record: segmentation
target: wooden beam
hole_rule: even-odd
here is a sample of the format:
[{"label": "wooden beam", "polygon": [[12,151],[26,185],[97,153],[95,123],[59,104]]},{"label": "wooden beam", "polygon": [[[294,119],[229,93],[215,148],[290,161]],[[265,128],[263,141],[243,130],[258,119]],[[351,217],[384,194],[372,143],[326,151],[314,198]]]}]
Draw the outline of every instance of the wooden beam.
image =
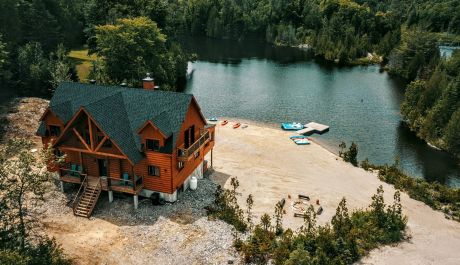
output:
[{"label": "wooden beam", "polygon": [[72,128],[72,129],[74,133],[79,139],[82,142],[86,149],[90,150],[88,151],[92,151],[92,150],[87,144],[78,131],[74,128]]},{"label": "wooden beam", "polygon": [[125,156],[112,154],[99,152],[88,150],[72,147],[64,146],[60,146],[61,149],[65,151],[73,151],[85,153],[91,154],[95,155],[106,156],[123,159],[127,159]]},{"label": "wooden beam", "polygon": [[90,142],[91,150],[94,150],[94,143],[93,134],[92,123],[90,118],[88,114],[87,120],[88,118],[88,125],[90,137]]},{"label": "wooden beam", "polygon": [[104,137],[101,141],[97,146],[96,149],[93,150],[97,152],[98,150],[99,152],[99,150],[108,138],[105,134]]},{"label": "wooden beam", "polygon": [[131,165],[132,177],[133,185],[133,189],[135,192],[136,188],[136,184],[135,177],[134,166]]}]

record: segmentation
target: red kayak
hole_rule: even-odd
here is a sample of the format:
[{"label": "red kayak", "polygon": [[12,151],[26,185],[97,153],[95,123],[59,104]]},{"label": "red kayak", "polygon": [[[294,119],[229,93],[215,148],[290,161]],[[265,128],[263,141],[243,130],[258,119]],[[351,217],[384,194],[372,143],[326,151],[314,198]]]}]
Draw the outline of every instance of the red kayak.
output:
[{"label": "red kayak", "polygon": [[223,125],[223,126],[227,124],[228,124],[228,120],[223,120],[225,121],[222,121],[221,125]]},{"label": "red kayak", "polygon": [[237,123],[233,125],[234,130],[235,129],[241,126],[241,124],[239,123]]}]

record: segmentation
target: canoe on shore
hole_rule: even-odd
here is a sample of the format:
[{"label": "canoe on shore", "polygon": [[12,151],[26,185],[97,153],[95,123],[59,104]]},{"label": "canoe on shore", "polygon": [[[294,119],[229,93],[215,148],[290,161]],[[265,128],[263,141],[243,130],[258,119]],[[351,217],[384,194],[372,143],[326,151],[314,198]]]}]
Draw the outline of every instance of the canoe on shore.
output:
[{"label": "canoe on shore", "polygon": [[221,122],[222,127],[223,126],[228,124],[228,120],[225,120]]},{"label": "canoe on shore", "polygon": [[239,123],[237,123],[233,125],[234,130],[235,129],[240,127],[242,125]]},{"label": "canoe on shore", "polygon": [[309,145],[310,143],[311,142],[307,139],[294,139],[294,142],[298,145]]}]

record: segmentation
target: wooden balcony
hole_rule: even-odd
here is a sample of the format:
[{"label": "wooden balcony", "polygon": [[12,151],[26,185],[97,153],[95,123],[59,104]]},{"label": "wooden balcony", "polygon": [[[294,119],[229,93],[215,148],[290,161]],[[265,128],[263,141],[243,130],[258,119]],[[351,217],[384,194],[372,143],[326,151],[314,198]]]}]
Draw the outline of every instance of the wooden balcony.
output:
[{"label": "wooden balcony", "polygon": [[209,130],[205,130],[199,138],[191,145],[187,148],[185,148],[182,146],[178,148],[178,160],[183,162],[189,160],[195,152],[197,152],[202,147],[211,141],[211,134]]},{"label": "wooden balcony", "polygon": [[82,183],[86,176],[87,175],[81,172],[82,171],[72,170],[68,168],[60,168],[59,170],[60,176],[60,180],[67,183],[74,183],[78,184]]},{"label": "wooden balcony", "polygon": [[105,190],[110,190],[114,191],[127,193],[132,194],[138,194],[143,188],[143,177],[139,176],[135,176],[135,181],[131,179],[126,180],[117,178],[101,177],[102,189]]},{"label": "wooden balcony", "polygon": [[66,168],[60,168],[60,180],[67,183],[81,184],[85,182],[85,179],[100,179],[101,185],[101,189],[106,191],[110,190],[114,191],[127,193],[132,194],[138,194],[143,188],[143,176],[134,176],[136,177],[129,176],[129,179],[115,178],[111,178],[103,176],[100,177],[96,176],[90,176],[86,174],[79,171],[73,170]]}]

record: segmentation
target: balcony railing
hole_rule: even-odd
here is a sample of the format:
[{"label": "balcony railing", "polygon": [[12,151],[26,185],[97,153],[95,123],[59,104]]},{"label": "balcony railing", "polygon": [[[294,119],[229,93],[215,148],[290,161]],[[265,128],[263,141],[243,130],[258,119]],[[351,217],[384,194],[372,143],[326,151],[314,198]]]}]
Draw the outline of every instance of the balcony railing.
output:
[{"label": "balcony railing", "polygon": [[141,176],[135,176],[135,179],[124,179],[108,177],[101,177],[103,190],[104,189],[109,189],[115,191],[123,192],[127,193],[136,194],[142,190],[143,186],[143,177]]},{"label": "balcony railing", "polygon": [[206,130],[194,143],[187,148],[181,147],[178,148],[178,158],[183,161],[186,160],[204,145],[211,140],[211,135],[209,130]]},{"label": "balcony railing", "polygon": [[73,167],[69,166],[72,164],[67,164],[60,168],[59,167],[60,179],[65,182],[76,183],[82,183],[86,175],[83,171],[81,167],[78,165],[74,165],[77,167],[74,169],[70,169]]}]

